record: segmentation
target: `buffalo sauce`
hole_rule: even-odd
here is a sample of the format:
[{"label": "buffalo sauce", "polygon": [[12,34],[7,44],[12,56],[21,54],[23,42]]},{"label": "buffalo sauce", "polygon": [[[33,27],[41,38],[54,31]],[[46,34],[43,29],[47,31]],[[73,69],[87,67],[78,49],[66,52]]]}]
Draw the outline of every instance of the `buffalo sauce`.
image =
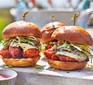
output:
[{"label": "buffalo sauce", "polygon": [[6,76],[0,74],[0,80],[7,78]]}]

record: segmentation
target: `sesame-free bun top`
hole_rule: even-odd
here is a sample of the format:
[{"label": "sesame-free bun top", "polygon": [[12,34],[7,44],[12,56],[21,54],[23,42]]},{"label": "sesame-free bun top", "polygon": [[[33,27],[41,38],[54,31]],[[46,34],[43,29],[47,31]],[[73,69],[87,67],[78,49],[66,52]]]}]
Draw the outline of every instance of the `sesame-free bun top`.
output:
[{"label": "sesame-free bun top", "polygon": [[41,31],[42,33],[42,38],[39,40],[43,43],[53,40],[53,38],[51,36],[55,29],[61,27],[59,26],[63,26],[65,25],[61,22],[53,22],[49,23],[42,27]]},{"label": "sesame-free bun top", "polygon": [[5,27],[2,34],[3,39],[7,39],[10,38],[17,36],[34,36],[38,38],[39,38],[43,35],[42,34],[40,31],[38,26],[33,23],[24,21],[17,21],[15,22],[14,22]]},{"label": "sesame-free bun top", "polygon": [[78,26],[64,26],[62,27],[61,27],[55,30],[52,35],[53,38],[63,41],[68,41],[69,42],[83,44],[90,45],[90,47],[93,43],[92,42],[92,38],[90,34],[82,28]]}]

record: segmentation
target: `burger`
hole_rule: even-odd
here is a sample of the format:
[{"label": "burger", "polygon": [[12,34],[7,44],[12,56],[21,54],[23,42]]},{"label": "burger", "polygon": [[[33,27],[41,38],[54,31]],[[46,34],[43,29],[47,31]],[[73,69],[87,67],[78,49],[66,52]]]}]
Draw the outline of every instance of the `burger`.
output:
[{"label": "burger", "polygon": [[28,22],[24,21],[18,21],[14,22],[5,27],[5,28],[2,33],[2,36],[3,40],[1,41],[0,48],[0,56],[6,65],[17,66],[34,66],[36,64],[40,57],[39,55],[40,51],[39,49],[40,47],[40,40],[39,42],[38,38],[41,38],[42,34],[41,31],[40,31],[38,26],[33,23]]},{"label": "burger", "polygon": [[49,48],[53,47],[53,46],[57,41],[57,40],[51,37],[51,36],[54,31],[55,30],[60,27],[65,25],[63,24],[65,23],[59,22],[53,22],[49,23],[42,27],[41,32],[42,32],[42,36],[40,40],[41,41],[43,50],[49,49]]},{"label": "burger", "polygon": [[85,67],[86,67],[88,61],[90,61],[88,60],[92,58],[91,49],[92,43],[93,45],[92,38],[88,32],[87,32],[82,28],[78,26],[62,26],[64,27],[60,27],[53,32],[52,37],[53,38],[58,40],[58,41],[55,47],[53,47],[45,51],[44,53],[48,59],[48,62],[51,67],[63,70],[79,70],[84,68]]}]

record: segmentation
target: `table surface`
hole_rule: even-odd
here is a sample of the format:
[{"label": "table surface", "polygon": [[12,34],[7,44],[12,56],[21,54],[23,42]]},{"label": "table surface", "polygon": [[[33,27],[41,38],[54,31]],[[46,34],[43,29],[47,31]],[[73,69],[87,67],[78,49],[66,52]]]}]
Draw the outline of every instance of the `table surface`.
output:
[{"label": "table surface", "polygon": [[[92,85],[93,81],[93,68],[86,67],[86,68],[82,70],[72,71],[64,71],[51,68],[48,64],[47,61],[46,61],[43,59],[41,59],[37,64],[45,67],[41,69],[37,69],[34,67],[23,67],[25,68],[19,67],[14,67],[10,69],[17,71],[16,72],[18,73],[18,77],[17,77],[15,85],[45,85],[49,84],[47,85],[53,85],[51,84],[55,85],[57,84],[58,85],[63,85],[61,84],[65,85],[69,85],[69,81],[71,84],[72,85]],[[75,83],[76,82],[78,83]]]},{"label": "table surface", "polygon": [[90,68],[86,67],[85,69],[76,71],[63,71],[55,69],[49,67],[48,63],[42,60],[41,59],[38,63],[39,65],[46,66],[42,69],[37,69],[34,67],[16,68],[18,67],[14,68],[11,69],[15,70],[17,73],[18,71],[18,77],[15,85],[53,85],[51,84],[56,85],[69,85],[69,83],[72,85],[92,85],[93,83],[93,68]]},{"label": "table surface", "polygon": [[73,78],[84,79],[93,80],[93,68],[86,67],[86,68],[82,70],[72,71],[65,71],[54,69],[49,66],[47,62],[40,60],[38,63],[38,65],[44,66],[44,68],[40,69],[38,69],[34,67],[30,67],[18,68],[14,67],[16,68],[11,68],[14,70],[18,72],[22,72],[25,73],[26,72],[36,74],[49,75],[54,76],[67,77]]}]

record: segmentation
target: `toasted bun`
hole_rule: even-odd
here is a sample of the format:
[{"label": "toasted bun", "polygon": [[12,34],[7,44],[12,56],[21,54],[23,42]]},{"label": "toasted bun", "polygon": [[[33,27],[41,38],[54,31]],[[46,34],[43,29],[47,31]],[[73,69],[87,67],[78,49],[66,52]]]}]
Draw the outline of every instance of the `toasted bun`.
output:
[{"label": "toasted bun", "polygon": [[88,29],[85,30],[92,36],[93,39],[93,28],[90,28]]},{"label": "toasted bun", "polygon": [[54,39],[51,37],[51,36],[55,29],[61,27],[59,26],[64,26],[64,24],[60,22],[53,22],[46,24],[41,30],[42,34],[42,38],[39,40],[43,43],[48,42],[49,41]]},{"label": "toasted bun", "polygon": [[78,43],[82,44],[91,45],[93,44],[92,41],[93,43],[91,35],[86,31],[82,28],[78,26],[64,26],[62,27],[61,27],[55,30],[52,35],[53,38],[63,41],[66,41],[74,43]]},{"label": "toasted bun", "polygon": [[48,60],[48,62],[50,65],[52,67],[57,69],[70,71],[71,70],[78,70],[82,69],[86,67],[87,62],[83,61],[85,62],[65,62],[52,60]]},{"label": "toasted bun", "polygon": [[5,29],[3,31],[2,35],[3,39],[5,39],[17,36],[34,36],[39,38],[43,35],[42,34],[39,29],[38,26],[33,23],[28,22],[24,21],[16,21],[18,22],[14,22],[5,27]]},{"label": "toasted bun", "polygon": [[93,28],[86,29],[86,31],[91,35],[92,39],[92,44],[93,42]]},{"label": "toasted bun", "polygon": [[5,64],[8,65],[20,67],[31,66],[35,66],[37,62],[39,59],[39,57],[35,58],[28,58],[16,59],[10,58],[12,59],[6,58],[2,58]]}]

